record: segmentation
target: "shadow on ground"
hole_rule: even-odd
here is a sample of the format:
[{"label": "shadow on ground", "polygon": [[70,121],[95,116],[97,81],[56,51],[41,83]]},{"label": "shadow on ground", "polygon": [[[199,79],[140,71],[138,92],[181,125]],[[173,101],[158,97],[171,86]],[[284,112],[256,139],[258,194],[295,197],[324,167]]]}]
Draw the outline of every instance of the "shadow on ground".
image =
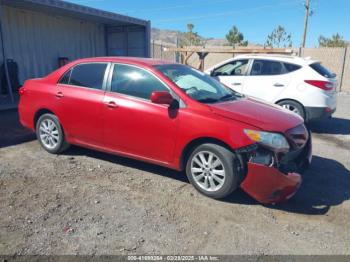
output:
[{"label": "shadow on ground", "polygon": [[[267,206],[268,208],[282,210],[287,212],[311,215],[322,215],[327,213],[332,206],[337,206],[350,199],[350,191],[348,190],[350,186],[350,172],[347,168],[337,161],[319,156],[314,156],[311,166],[303,175],[303,182],[300,189],[294,197],[288,201],[280,204]],[[225,199],[225,202],[247,204],[258,204],[251,198],[241,191],[239,194],[234,194],[227,199]]]},{"label": "shadow on ground", "polygon": [[346,135],[350,135],[350,120],[346,119],[338,118],[334,117],[334,118],[318,120],[313,122],[309,122],[308,126],[313,133],[324,134],[333,134]]},{"label": "shadow on ground", "polygon": [[11,146],[30,141],[35,139],[35,134],[30,130],[25,128],[20,124],[17,110],[8,110],[4,111],[0,111],[0,148],[4,147]]},{"label": "shadow on ground", "polygon": [[[310,167],[303,176],[303,183],[297,194],[291,199],[288,202],[276,205],[269,205],[265,207],[282,210],[289,212],[312,215],[319,215],[326,214],[331,207],[341,204],[350,199],[350,171],[337,161],[317,156],[314,156]],[[73,147],[65,153],[68,155],[83,155],[95,158],[136,169],[149,172],[154,174],[188,183],[188,179],[183,172],[179,172],[166,168],[155,165],[142,162],[104,153],[94,151],[77,147]],[[241,190],[238,190],[230,196],[220,201],[230,204],[261,205]]]},{"label": "shadow on ground", "polygon": [[64,153],[65,155],[74,156],[82,155],[110,162],[116,164],[121,165],[135,169],[148,172],[184,182],[188,183],[188,180],[184,172],[178,172],[174,170],[163,167],[156,165],[140,161],[122,157],[111,154],[101,152],[87,149],[75,146],[72,146]]}]

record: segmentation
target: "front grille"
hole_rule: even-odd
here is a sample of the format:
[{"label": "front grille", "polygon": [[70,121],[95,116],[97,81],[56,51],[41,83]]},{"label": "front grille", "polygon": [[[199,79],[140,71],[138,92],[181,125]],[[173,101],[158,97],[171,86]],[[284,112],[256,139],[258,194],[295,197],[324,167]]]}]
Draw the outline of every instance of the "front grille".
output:
[{"label": "front grille", "polygon": [[287,138],[289,141],[293,150],[296,150],[304,147],[307,142],[309,138],[309,133],[304,124],[302,124],[294,128],[287,130],[286,134]]}]

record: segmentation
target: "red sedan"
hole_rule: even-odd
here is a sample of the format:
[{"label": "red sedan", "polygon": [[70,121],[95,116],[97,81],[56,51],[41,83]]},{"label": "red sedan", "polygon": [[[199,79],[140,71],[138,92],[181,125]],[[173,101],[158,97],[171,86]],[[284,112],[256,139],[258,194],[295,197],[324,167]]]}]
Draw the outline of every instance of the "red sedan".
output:
[{"label": "red sedan", "polygon": [[286,200],[295,194],[301,183],[301,176],[295,172],[311,162],[311,138],[300,117],[281,108],[254,100],[233,91],[199,71],[186,66],[157,60],[137,58],[107,57],[77,60],[55,71],[44,78],[28,80],[20,90],[19,114],[21,123],[25,126],[34,130],[41,145],[47,151],[54,154],[63,152],[72,144],[153,163],[181,171],[185,170],[189,180],[196,189],[208,197],[223,198],[230,194],[240,186],[243,190],[262,203],[275,203]]}]

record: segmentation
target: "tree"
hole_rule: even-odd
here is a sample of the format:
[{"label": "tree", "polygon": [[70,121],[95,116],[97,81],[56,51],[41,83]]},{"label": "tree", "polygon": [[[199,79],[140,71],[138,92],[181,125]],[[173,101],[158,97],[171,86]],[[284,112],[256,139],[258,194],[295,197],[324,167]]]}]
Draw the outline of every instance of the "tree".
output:
[{"label": "tree", "polygon": [[193,32],[194,26],[192,23],[188,23],[190,24],[187,24],[187,32],[184,33],[184,35],[181,40],[180,43],[181,46],[196,46],[201,44],[201,40],[197,32]]},{"label": "tree", "polygon": [[234,47],[238,45],[239,46],[246,46],[248,45],[248,41],[244,41],[244,37],[243,33],[240,32],[236,26],[233,26],[229,31],[227,35],[226,33],[226,38],[230,45]]},{"label": "tree", "polygon": [[266,46],[273,48],[276,47],[276,48],[285,47],[290,47],[292,46],[291,35],[290,33],[289,35],[281,25],[280,25],[272,31],[267,37],[267,39],[265,45]]},{"label": "tree", "polygon": [[337,33],[333,35],[331,36],[333,37],[329,38],[325,37],[322,35],[321,34],[319,38],[318,37],[319,47],[345,47],[349,44],[345,41],[344,40],[342,35],[341,37],[341,35]]}]

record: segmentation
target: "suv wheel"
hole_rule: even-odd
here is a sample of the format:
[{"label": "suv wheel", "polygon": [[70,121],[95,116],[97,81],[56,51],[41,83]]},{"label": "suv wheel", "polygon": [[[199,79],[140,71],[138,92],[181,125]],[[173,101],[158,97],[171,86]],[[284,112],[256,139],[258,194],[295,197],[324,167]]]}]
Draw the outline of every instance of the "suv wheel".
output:
[{"label": "suv wheel", "polygon": [[44,149],[50,153],[55,154],[60,153],[67,149],[69,145],[65,140],[63,131],[61,126],[56,116],[48,113],[41,115],[36,124],[36,132],[37,138],[40,144]]},{"label": "suv wheel", "polygon": [[277,103],[277,104],[284,108],[297,114],[303,118],[305,121],[305,115],[303,106],[297,102],[290,100],[285,100],[283,101]]},{"label": "suv wheel", "polygon": [[238,187],[239,175],[238,168],[239,163],[235,157],[234,153],[222,146],[214,144],[202,144],[193,151],[187,161],[186,168],[186,174],[191,183],[198,191],[207,196],[214,198],[224,198],[233,192]]}]

